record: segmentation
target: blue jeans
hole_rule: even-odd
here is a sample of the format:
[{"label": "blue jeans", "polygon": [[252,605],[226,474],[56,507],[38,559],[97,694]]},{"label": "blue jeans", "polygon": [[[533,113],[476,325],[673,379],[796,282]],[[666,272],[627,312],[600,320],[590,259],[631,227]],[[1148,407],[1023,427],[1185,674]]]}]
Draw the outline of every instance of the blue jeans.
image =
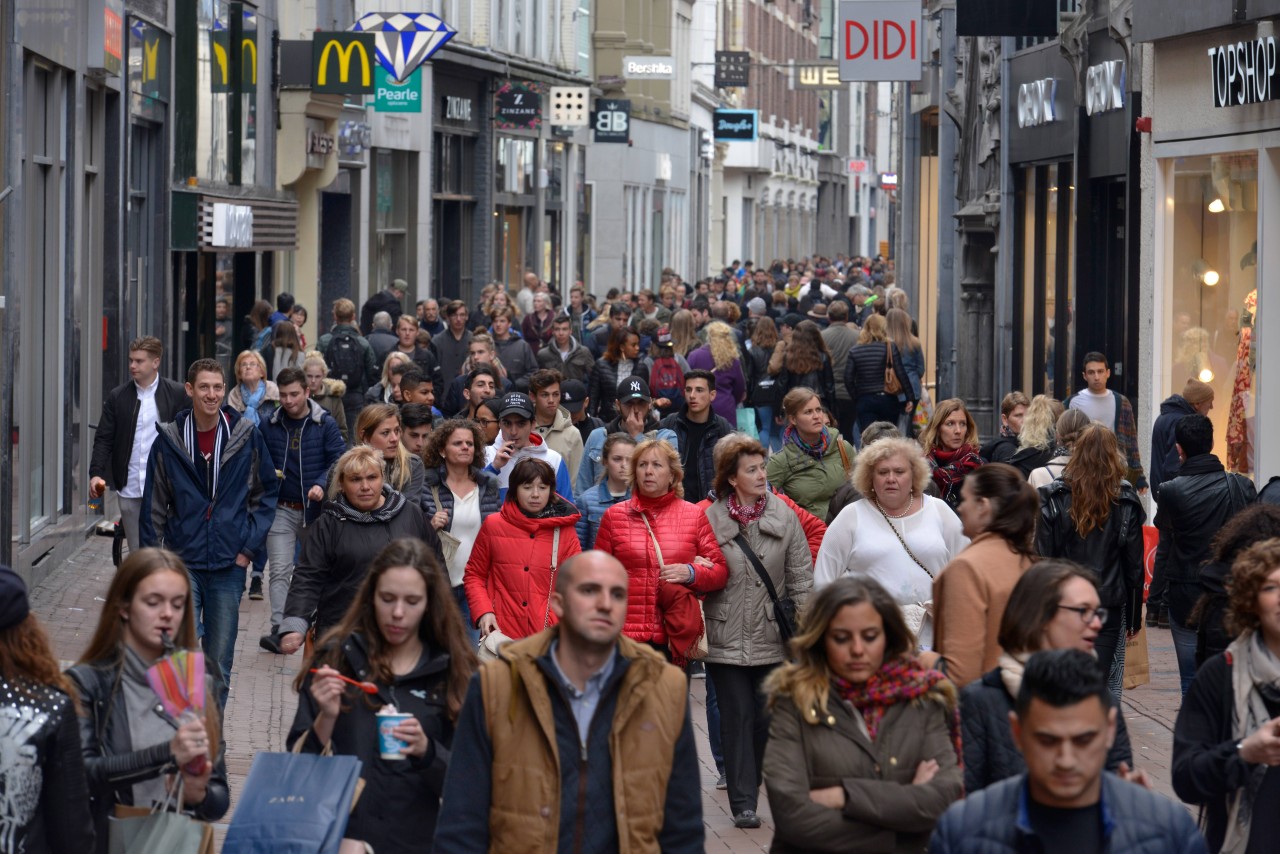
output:
[{"label": "blue jeans", "polygon": [[775,437],[774,411],[772,406],[757,406],[756,410],[759,424],[759,439],[763,447],[771,451],[780,449],[780,442],[775,446],[773,441]]},{"label": "blue jeans", "polygon": [[201,639],[204,653],[219,665],[222,680],[219,689],[219,705],[225,709],[228,695],[238,628],[238,611],[245,587],[247,569],[234,565],[230,568],[218,570],[190,570],[197,634]]},{"label": "blue jeans", "polygon": [[464,585],[459,585],[452,588],[453,595],[461,614],[464,624],[467,629],[473,647],[478,647],[480,636],[478,629],[475,626],[470,614],[469,605],[465,594]]},{"label": "blue jeans", "polygon": [[874,422],[885,421],[897,426],[905,403],[899,403],[897,396],[881,393],[862,394],[856,399],[855,404],[857,415],[857,427],[859,434]]}]

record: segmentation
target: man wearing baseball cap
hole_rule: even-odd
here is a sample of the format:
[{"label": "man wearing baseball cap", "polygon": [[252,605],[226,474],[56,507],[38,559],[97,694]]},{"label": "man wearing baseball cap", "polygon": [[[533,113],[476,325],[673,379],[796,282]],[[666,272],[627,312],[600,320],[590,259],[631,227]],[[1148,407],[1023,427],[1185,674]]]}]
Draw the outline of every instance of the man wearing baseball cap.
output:
[{"label": "man wearing baseball cap", "polygon": [[500,432],[494,444],[486,448],[487,471],[498,476],[500,497],[505,500],[510,473],[519,460],[529,457],[545,461],[556,474],[556,492],[573,503],[573,488],[567,465],[561,455],[547,446],[542,437],[534,431],[535,406],[528,396],[519,392],[509,392],[503,396],[498,409]]},{"label": "man wearing baseball cap", "polygon": [[579,432],[583,441],[584,450],[587,441],[594,430],[605,425],[603,420],[587,414],[589,401],[586,385],[578,380],[567,380],[561,386],[561,406],[569,412],[572,423]]},{"label": "man wearing baseball cap", "polygon": [[639,441],[643,438],[658,438],[666,440],[678,451],[679,447],[675,432],[669,429],[660,428],[652,407],[652,398],[647,382],[640,376],[632,376],[623,379],[617,386],[617,405],[619,414],[605,426],[595,429],[590,435],[584,448],[583,458],[574,483],[575,489],[580,493],[584,492],[597,482],[602,471],[602,453],[606,437],[614,432],[623,432]]}]

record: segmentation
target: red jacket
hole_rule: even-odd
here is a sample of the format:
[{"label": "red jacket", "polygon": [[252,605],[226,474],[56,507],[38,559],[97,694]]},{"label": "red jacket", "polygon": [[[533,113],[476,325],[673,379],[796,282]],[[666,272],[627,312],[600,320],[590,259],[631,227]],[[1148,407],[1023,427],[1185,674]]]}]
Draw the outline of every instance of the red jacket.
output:
[{"label": "red jacket", "polygon": [[668,638],[659,601],[659,562],[641,514],[646,513],[662,551],[662,564],[691,564],[697,556],[712,560],[713,567],[696,567],[693,590],[702,594],[722,589],[728,581],[728,569],[704,511],[695,505],[678,498],[673,491],[660,498],[650,499],[634,493],[630,499],[610,507],[602,517],[594,548],[612,554],[625,566],[630,577],[628,607],[623,633],[635,641],[667,644]]},{"label": "red jacket", "polygon": [[[795,513],[806,536],[812,558],[815,563],[820,548],[827,529],[826,523],[797,504],[787,495],[771,487],[771,492]],[[705,498],[696,505],[704,511],[713,503],[711,498]]]},{"label": "red jacket", "polygon": [[556,527],[560,529],[558,569],[566,559],[582,551],[574,526],[580,517],[574,506],[557,494],[553,499],[556,512],[553,516],[535,519],[526,516],[513,500],[505,501],[501,510],[484,519],[465,570],[464,587],[473,621],[488,613],[494,613],[499,629],[513,639],[525,638],[542,630],[546,624],[553,625],[558,621],[547,605],[553,581],[551,573],[551,548]]}]

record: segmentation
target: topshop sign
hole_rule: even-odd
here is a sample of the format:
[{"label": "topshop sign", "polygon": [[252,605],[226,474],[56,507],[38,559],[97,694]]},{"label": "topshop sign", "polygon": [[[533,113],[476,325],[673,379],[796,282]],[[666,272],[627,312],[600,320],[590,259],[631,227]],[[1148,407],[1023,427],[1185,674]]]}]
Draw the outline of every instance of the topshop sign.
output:
[{"label": "topshop sign", "polygon": [[1277,61],[1277,44],[1274,36],[1266,36],[1207,49],[1211,70],[1214,106],[1218,108],[1254,104],[1280,99],[1280,68]]}]

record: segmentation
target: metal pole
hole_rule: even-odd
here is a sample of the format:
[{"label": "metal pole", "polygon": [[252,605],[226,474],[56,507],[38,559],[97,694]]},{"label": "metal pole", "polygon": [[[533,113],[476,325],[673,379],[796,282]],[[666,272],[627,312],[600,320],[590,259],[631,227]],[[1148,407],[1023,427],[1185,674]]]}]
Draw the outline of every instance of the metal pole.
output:
[{"label": "metal pole", "polygon": [[[956,332],[958,325],[959,268],[955,256],[957,246],[956,201],[956,159],[958,151],[958,128],[943,113],[939,122],[939,170],[941,179],[938,202],[939,275],[938,280],[937,345],[937,400],[947,399],[955,395],[958,358],[956,347]],[[954,7],[942,7],[937,12],[941,32],[940,69],[941,85],[939,95],[940,102],[956,85],[956,56],[957,42]]]}]

